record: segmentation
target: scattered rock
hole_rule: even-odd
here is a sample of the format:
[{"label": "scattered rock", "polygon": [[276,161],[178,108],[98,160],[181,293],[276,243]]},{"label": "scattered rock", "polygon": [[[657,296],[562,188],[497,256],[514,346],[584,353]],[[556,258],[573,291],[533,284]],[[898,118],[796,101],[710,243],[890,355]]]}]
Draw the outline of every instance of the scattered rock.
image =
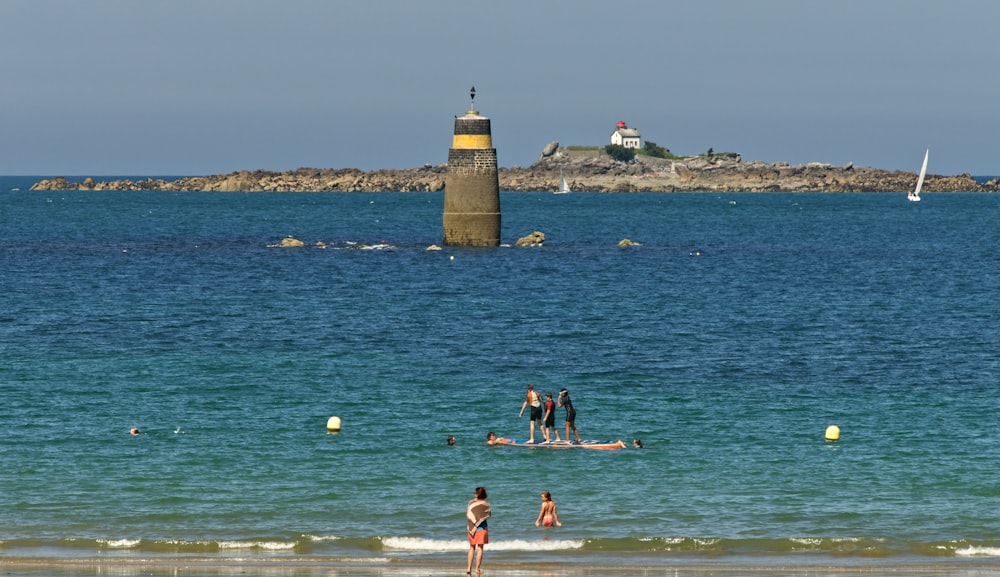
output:
[{"label": "scattered rock", "polygon": [[518,239],[516,242],[516,246],[540,246],[544,243],[545,237],[544,232],[536,231],[529,235]]},{"label": "scattered rock", "polygon": [[302,247],[306,245],[303,241],[296,239],[291,236],[288,236],[276,244],[268,245],[270,247],[279,247],[283,248],[294,247]]}]

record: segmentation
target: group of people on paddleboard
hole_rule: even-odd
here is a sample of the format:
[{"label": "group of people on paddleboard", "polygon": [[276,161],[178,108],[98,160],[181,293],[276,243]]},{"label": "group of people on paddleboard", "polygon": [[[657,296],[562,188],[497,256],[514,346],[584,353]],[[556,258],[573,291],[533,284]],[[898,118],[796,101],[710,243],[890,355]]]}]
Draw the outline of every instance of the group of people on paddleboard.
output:
[{"label": "group of people on paddleboard", "polygon": [[[525,443],[510,438],[498,437],[491,431],[487,433],[486,444],[491,445],[512,445],[517,446],[540,445],[574,445],[597,449],[615,449],[627,447],[621,439],[615,442],[582,441],[575,423],[576,413],[567,389],[561,389],[555,402],[552,393],[546,393],[543,401],[542,394],[535,390],[533,384],[528,384],[525,398],[519,413],[519,418],[523,417],[525,409],[530,409],[529,414],[530,421],[529,438]],[[565,441],[561,437],[555,425],[555,413],[557,408],[565,408],[566,413],[565,428]],[[543,440],[536,443],[535,436],[536,420],[539,424]],[[642,440],[635,438],[632,447],[643,448]],[[453,444],[453,438],[449,437],[449,445]],[[574,442],[571,431],[575,437]]]},{"label": "group of people on paddleboard", "polygon": [[[555,426],[555,411],[557,407],[564,407],[566,411],[566,443],[571,441],[570,431],[574,432],[576,443],[580,443],[581,439],[575,424],[576,412],[566,388],[561,389],[557,401],[553,401],[553,396],[551,392],[546,393],[544,402],[540,393],[534,390],[533,384],[528,384],[526,397],[523,403],[518,417],[523,417],[525,409],[530,407],[530,434],[528,443],[535,443],[535,427],[536,421],[540,422],[540,429],[544,439],[544,443],[561,442],[558,430]],[[554,433],[555,439],[551,439]]]}]

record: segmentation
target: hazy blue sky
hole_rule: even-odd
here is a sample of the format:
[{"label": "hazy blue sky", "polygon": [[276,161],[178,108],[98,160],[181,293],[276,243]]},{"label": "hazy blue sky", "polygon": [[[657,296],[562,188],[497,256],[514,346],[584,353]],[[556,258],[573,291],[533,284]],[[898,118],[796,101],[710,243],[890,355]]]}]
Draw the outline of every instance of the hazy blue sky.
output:
[{"label": "hazy blue sky", "polygon": [[747,160],[833,163],[917,171],[926,145],[931,147],[930,173],[1000,174],[1000,2],[989,0],[655,0],[439,0],[0,0],[0,174],[75,175],[194,175],[258,169],[287,170],[302,167],[406,168],[446,162],[455,117],[467,111],[469,87],[476,85],[478,110],[492,119],[493,138],[501,166],[530,165],[547,143],[605,145],[616,122],[623,119],[649,139],[680,154],[735,150]]}]

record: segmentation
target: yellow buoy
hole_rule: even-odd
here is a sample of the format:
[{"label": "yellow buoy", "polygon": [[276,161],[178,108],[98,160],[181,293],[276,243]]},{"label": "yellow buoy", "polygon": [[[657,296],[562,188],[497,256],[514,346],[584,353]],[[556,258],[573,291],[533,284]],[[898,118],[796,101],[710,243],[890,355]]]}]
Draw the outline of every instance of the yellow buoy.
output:
[{"label": "yellow buoy", "polygon": [[840,437],[840,428],[836,425],[831,425],[827,427],[825,434],[825,439],[828,441],[838,441]]},{"label": "yellow buoy", "polygon": [[341,419],[336,416],[331,416],[327,422],[327,431],[339,431],[341,428]]}]

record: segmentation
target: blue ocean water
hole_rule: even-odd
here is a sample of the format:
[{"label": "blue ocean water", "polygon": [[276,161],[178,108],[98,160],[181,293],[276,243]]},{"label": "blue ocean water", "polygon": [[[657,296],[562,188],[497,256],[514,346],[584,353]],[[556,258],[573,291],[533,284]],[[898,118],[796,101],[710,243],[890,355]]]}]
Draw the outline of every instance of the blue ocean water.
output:
[{"label": "blue ocean water", "polygon": [[[503,193],[503,248],[425,250],[441,241],[442,195],[435,193],[199,193],[29,192],[22,179],[0,178],[0,399],[0,560],[255,560],[296,563],[465,563],[464,508],[477,484],[487,487],[493,508],[486,564],[524,568],[536,564],[635,566],[928,566],[1000,568],[999,330],[1000,258],[997,252],[1000,197],[984,194],[931,194],[918,205],[892,194],[575,194]],[[546,392],[569,388],[584,438],[642,440],[646,448],[612,451],[528,449],[485,446],[486,431],[524,439],[529,423],[518,415],[527,382]],[[545,530],[533,526],[543,489],[552,492],[564,527]],[[547,234],[544,247],[508,246],[535,229]],[[268,247],[290,234],[307,244],[297,249]],[[325,428],[329,416],[341,417],[343,430],[330,435]],[[842,440],[825,442],[824,430],[838,424]],[[619,248],[624,237],[641,245]]]}]

